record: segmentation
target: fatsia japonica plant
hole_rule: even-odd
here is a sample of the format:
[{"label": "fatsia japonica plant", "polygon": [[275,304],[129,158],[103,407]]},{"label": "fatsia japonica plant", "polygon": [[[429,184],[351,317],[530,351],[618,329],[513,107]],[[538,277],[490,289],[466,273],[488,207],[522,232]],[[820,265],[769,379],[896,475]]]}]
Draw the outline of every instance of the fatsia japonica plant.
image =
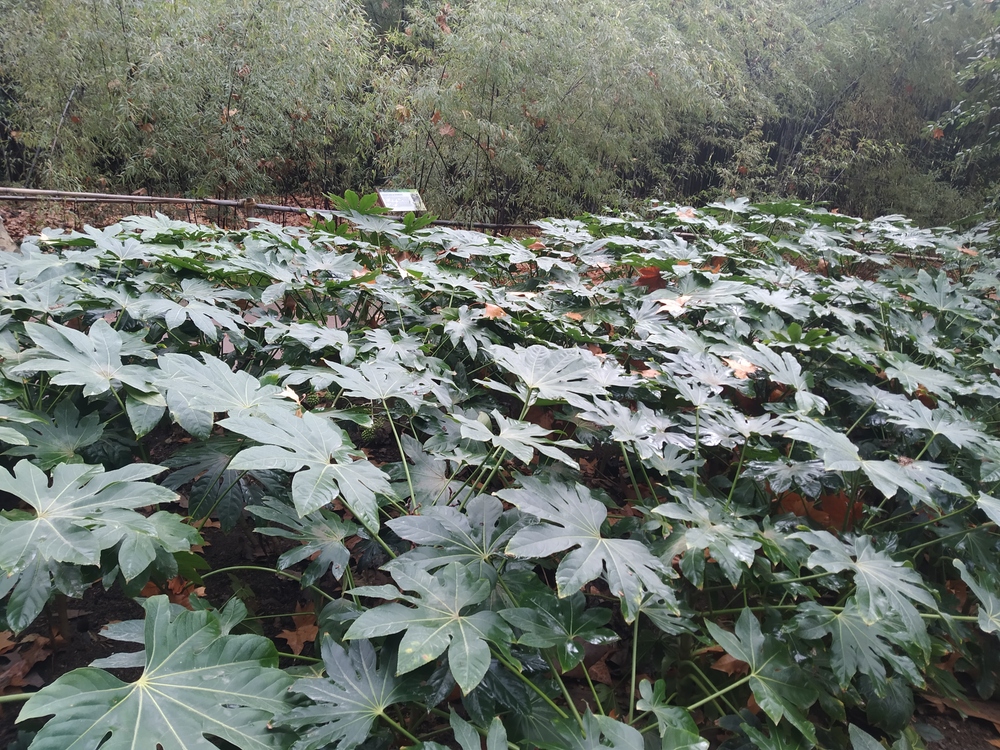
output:
[{"label": "fatsia japonica plant", "polygon": [[[335,216],[318,214],[309,228],[259,222],[240,232],[140,216],[84,233],[49,230],[0,258],[0,438],[6,446],[0,473],[0,595],[7,629],[32,632],[90,587],[141,598],[146,618],[108,624],[104,637],[136,646],[62,675],[29,696],[18,718],[33,734],[32,750],[140,748],[482,748],[750,749],[922,747],[913,717],[915,692],[993,697],[998,687],[1000,470],[997,235],[991,225],[964,232],[919,229],[899,215],[866,221],[795,203],[753,205],[742,199],[696,209],[652,203],[646,214],[538,221],[538,237],[493,237],[370,212],[371,202],[345,195]],[[317,607],[313,632],[282,656],[264,622],[301,616],[264,610],[240,569],[296,587]],[[258,558],[212,570],[201,544],[236,536],[257,545]],[[165,597],[190,583],[205,586],[201,596]]]}]

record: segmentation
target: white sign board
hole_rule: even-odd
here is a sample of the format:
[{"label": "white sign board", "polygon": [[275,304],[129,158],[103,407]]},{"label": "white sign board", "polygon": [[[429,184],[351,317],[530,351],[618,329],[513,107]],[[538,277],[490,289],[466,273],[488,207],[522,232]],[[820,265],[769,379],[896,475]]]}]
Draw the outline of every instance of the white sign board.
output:
[{"label": "white sign board", "polygon": [[383,191],[379,189],[378,193],[381,205],[395,213],[421,212],[426,211],[426,207],[423,202],[419,194],[416,190]]}]

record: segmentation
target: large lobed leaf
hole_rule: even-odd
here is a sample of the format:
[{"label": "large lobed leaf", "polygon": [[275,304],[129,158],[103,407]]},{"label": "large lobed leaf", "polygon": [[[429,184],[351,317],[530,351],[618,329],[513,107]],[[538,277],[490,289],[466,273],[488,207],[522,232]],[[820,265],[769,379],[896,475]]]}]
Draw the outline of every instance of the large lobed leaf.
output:
[{"label": "large lobed leaf", "polygon": [[623,611],[630,622],[634,618],[645,595],[651,593],[672,600],[674,591],[664,582],[672,573],[660,560],[652,555],[644,543],[633,540],[608,538],[602,534],[602,526],[607,518],[607,510],[584,485],[577,484],[572,486],[557,482],[545,483],[533,476],[521,479],[522,489],[501,490],[497,495],[521,510],[546,522],[520,529],[507,545],[506,554],[521,558],[542,558],[571,549],[562,559],[555,574],[560,598],[569,596],[593,580],[604,577],[613,595],[621,598]]},{"label": "large lobed leaf", "polygon": [[164,595],[145,601],[145,668],[141,677],[133,683],[125,683],[99,668],[83,668],[69,672],[35,694],[21,710],[18,721],[52,716],[31,742],[30,750],[145,750],[158,745],[163,750],[218,750],[210,738],[225,740],[241,750],[276,750],[290,746],[292,736],[271,727],[274,716],[288,710],[287,690],[293,679],[277,668],[277,654],[271,641],[256,635],[224,635],[218,614],[206,611],[194,612],[175,610]]}]

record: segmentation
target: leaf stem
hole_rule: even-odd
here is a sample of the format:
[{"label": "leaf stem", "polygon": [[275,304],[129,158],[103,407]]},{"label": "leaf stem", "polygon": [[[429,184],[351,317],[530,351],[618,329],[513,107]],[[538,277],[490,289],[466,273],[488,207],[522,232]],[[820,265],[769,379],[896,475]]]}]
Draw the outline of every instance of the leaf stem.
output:
[{"label": "leaf stem", "polygon": [[35,693],[16,693],[18,694],[0,695],[0,704],[9,703],[28,701]]},{"label": "leaf stem", "polygon": [[729,512],[733,495],[735,491],[736,483],[740,476],[748,441],[744,440],[741,449],[737,467],[724,507],[725,512]]},{"label": "leaf stem", "polygon": [[623,443],[619,443],[626,468],[632,483],[633,489],[636,496],[636,501],[641,503],[643,498],[634,472],[627,452]]},{"label": "leaf stem", "polygon": [[322,659],[299,655],[292,653],[278,651],[277,656],[295,660],[305,661],[313,663],[322,663]]},{"label": "leaf stem", "polygon": [[973,528],[965,529],[940,537],[936,538],[915,546],[902,550],[900,554],[907,555],[918,552],[923,549],[956,537],[963,536],[988,527],[993,527],[997,525],[994,522],[990,521]]},{"label": "leaf stem", "polygon": [[[238,565],[236,566],[230,566],[210,571],[200,576],[203,580],[221,573],[243,570],[251,571],[268,572],[294,580],[301,584],[301,577],[292,573],[274,568],[262,566]],[[330,602],[336,601],[335,598],[313,585],[306,585],[307,588],[319,594]]]},{"label": "leaf stem", "polygon": [[[687,676],[702,686],[701,689],[708,693],[716,689],[713,683],[697,664],[690,660],[686,660],[679,663],[678,666],[682,666],[686,665],[690,667],[694,670],[693,674]],[[718,696],[729,708],[734,714],[738,714],[739,710],[733,704],[725,695]]]},{"label": "leaf stem", "polygon": [[403,467],[410,495],[410,508],[412,509],[417,501],[407,459],[404,450],[399,433],[397,430],[385,398],[383,398],[382,403],[386,413],[390,427],[394,437],[400,455],[401,463]]},{"label": "leaf stem", "polygon": [[420,740],[398,723],[382,711],[378,716],[387,723],[397,732],[405,737],[412,742],[420,744]]},{"label": "leaf stem", "polygon": [[636,613],[633,626],[633,633],[631,653],[631,668],[628,719],[627,722],[630,726],[633,721],[635,705],[635,694],[636,688],[637,666],[638,634],[640,615]]},{"label": "leaf stem", "polygon": [[[561,690],[562,694],[581,729],[584,729],[583,720],[571,697],[567,688],[553,660],[549,654],[545,654],[545,658],[549,665],[552,673]],[[585,664],[581,663],[581,667],[585,673],[586,668]]]},{"label": "leaf stem", "polygon": [[[931,518],[926,521],[907,527],[904,531],[911,531],[935,524],[950,518],[963,514],[976,507],[977,503],[974,501],[960,509],[956,510],[944,515]],[[870,528],[874,528],[894,520],[898,520],[897,518],[891,517],[877,522],[866,528],[867,531]]]},{"label": "leaf stem", "polygon": [[585,663],[581,662],[581,668],[592,695],[599,711],[602,715],[606,715],[606,713],[601,700],[597,693],[596,689]]},{"label": "leaf stem", "polygon": [[875,406],[874,400],[868,407],[857,419],[844,434],[847,438],[851,433],[862,421]]},{"label": "leaf stem", "polygon": [[729,692],[749,682],[754,675],[750,674],[726,687],[721,689],[697,702],[686,707],[686,711],[692,711],[723,696]]},{"label": "leaf stem", "polygon": [[558,706],[542,689],[529,679],[515,666],[511,664],[500,654],[496,650],[491,649],[495,657],[499,662],[505,666],[541,698],[564,719],[569,719],[569,715]]}]

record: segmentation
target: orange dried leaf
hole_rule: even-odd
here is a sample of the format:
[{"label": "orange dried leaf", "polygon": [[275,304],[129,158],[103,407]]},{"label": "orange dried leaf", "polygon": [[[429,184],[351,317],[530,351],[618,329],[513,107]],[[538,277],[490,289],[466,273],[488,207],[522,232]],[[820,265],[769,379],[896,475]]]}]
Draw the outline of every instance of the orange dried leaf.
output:
[{"label": "orange dried leaf", "polygon": [[964,581],[958,580],[948,580],[945,585],[946,589],[954,595],[958,601],[960,610],[964,610],[968,596],[968,586]]},{"label": "orange dried leaf", "polygon": [[487,303],[484,306],[484,317],[491,319],[503,318],[507,316],[507,312],[498,306]]},{"label": "orange dried leaf", "polygon": [[565,317],[575,321],[583,321],[585,317],[581,314],[576,312],[565,312]]},{"label": "orange dried leaf", "polygon": [[665,282],[660,273],[659,269],[655,267],[643,267],[638,269],[639,277],[634,284],[637,286],[645,286],[650,292],[665,288]]},{"label": "orange dried leaf", "polygon": [[852,503],[847,494],[842,491],[834,494],[824,494],[820,496],[820,504],[828,518],[828,527],[838,530],[850,529],[863,518],[863,504],[859,502]]},{"label": "orange dried leaf", "polygon": [[602,659],[592,665],[587,669],[588,673],[592,680],[609,686],[614,684],[610,671],[604,659]]},{"label": "orange dried leaf", "polygon": [[711,665],[712,669],[723,672],[731,676],[737,675],[741,675],[749,673],[749,664],[741,660],[735,658],[728,654],[725,654]]},{"label": "orange dried leaf", "polygon": [[721,358],[729,367],[733,369],[735,376],[740,379],[748,379],[750,375],[759,369],[757,366],[742,358]]}]

